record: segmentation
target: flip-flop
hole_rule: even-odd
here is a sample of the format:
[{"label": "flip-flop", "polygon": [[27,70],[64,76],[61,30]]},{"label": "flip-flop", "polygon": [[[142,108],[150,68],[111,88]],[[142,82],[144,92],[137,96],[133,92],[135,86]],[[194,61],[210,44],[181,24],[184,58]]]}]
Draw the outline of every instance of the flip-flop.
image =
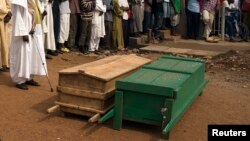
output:
[{"label": "flip-flop", "polygon": [[219,39],[216,39],[212,37],[208,37],[210,38],[206,39],[207,42],[214,43],[218,43],[219,41]]}]

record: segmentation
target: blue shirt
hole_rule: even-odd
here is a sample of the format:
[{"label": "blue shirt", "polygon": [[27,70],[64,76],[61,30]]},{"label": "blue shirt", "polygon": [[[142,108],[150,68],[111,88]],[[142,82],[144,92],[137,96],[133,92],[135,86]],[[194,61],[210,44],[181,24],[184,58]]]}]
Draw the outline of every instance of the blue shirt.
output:
[{"label": "blue shirt", "polygon": [[189,0],[188,3],[188,7],[187,7],[189,11],[196,13],[200,13],[200,5],[198,0]]},{"label": "blue shirt", "polygon": [[[113,15],[112,11],[114,10],[107,10],[105,13],[105,21],[109,21],[112,22],[113,20],[112,13]],[[112,4],[112,0],[103,0],[103,4],[106,5],[107,9],[112,8],[113,8]]]}]

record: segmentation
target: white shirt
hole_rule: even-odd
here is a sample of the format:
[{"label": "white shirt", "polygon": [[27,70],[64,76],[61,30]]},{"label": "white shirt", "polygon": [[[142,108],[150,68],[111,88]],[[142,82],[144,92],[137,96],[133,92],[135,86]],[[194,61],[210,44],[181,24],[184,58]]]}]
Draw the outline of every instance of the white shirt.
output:
[{"label": "white shirt", "polygon": [[[126,0],[119,0],[119,4],[121,8],[122,6],[125,7],[129,7],[128,1]],[[123,18],[124,20],[128,20],[129,17],[127,11],[124,11],[123,14]]]},{"label": "white shirt", "polygon": [[[231,3],[230,6],[227,0],[225,0],[223,3],[226,9],[227,8],[231,9],[235,8],[235,7],[234,3]],[[225,16],[230,16],[231,12],[230,12],[226,10],[225,11]]]},{"label": "white shirt", "polygon": [[240,0],[234,0],[234,5],[236,9],[239,9],[240,6],[238,5],[240,4],[239,1]]},{"label": "white shirt", "polygon": [[70,14],[71,13],[69,5],[69,1],[67,0],[62,2],[61,2],[59,6],[60,12],[60,14]]}]

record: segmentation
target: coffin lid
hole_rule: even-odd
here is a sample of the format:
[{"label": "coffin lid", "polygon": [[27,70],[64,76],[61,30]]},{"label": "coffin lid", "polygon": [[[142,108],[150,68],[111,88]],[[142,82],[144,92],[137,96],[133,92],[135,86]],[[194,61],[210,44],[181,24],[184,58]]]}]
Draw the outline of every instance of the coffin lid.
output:
[{"label": "coffin lid", "polygon": [[150,94],[160,95],[170,97],[174,97],[175,93],[177,93],[180,88],[184,85],[187,80],[191,77],[192,73],[195,73],[199,68],[204,67],[204,63],[202,60],[192,59],[185,59],[177,57],[168,56],[164,56],[152,63],[145,66],[129,76],[117,81],[116,85],[116,89],[124,91],[132,91]]},{"label": "coffin lid", "polygon": [[135,54],[131,54],[129,55],[117,55],[109,57],[99,60],[89,63],[84,64],[69,68],[59,71],[59,74],[80,74],[85,75],[96,78],[101,80],[108,81],[120,76],[124,74],[134,70],[150,62],[152,60],[137,56]]}]

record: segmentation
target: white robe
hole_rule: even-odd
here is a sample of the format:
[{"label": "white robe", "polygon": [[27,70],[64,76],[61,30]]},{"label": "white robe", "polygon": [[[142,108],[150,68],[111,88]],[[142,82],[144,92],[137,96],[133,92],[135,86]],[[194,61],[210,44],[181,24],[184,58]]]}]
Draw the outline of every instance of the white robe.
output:
[{"label": "white robe", "polygon": [[45,40],[44,45],[46,49],[51,50],[56,50],[56,47],[54,33],[54,25],[52,9],[52,3],[49,3],[48,0],[38,0],[38,7],[41,15],[45,10],[47,13],[47,14],[42,21],[42,26],[44,34],[45,32],[45,36],[44,38]]},{"label": "white robe", "polygon": [[[20,84],[32,78],[32,75],[45,75],[45,71],[42,67],[41,59],[37,57],[39,57],[38,51],[35,47],[33,38],[29,34],[32,28],[32,15],[29,13],[27,4],[27,0],[12,0],[11,4],[12,4],[13,23],[12,24],[13,27],[11,44],[10,53],[10,74],[14,82]],[[29,42],[24,42],[23,40],[23,36],[28,36],[29,38]],[[42,52],[44,49],[39,46],[39,50]],[[43,52],[42,57],[45,61],[45,57]],[[38,35],[34,35],[35,39]],[[46,68],[46,63],[44,60],[45,66]],[[37,28],[36,26],[36,30],[37,32]]]},{"label": "white robe", "polygon": [[100,15],[102,16],[98,15],[101,13],[98,11],[101,11],[105,13],[106,11],[106,6],[104,5],[103,4],[102,0],[96,0],[96,6],[92,21],[91,33],[90,46],[89,52],[90,51],[94,51],[99,49],[99,46],[100,38],[105,36],[105,30],[104,15],[106,14]]},{"label": "white robe", "polygon": [[48,0],[47,1],[47,5],[46,7],[47,11],[47,15],[44,19],[44,20],[46,23],[48,32],[47,33],[45,37],[45,48],[51,50],[56,50],[56,47],[54,33],[54,23],[53,18],[52,7],[52,3],[48,3]]},{"label": "white robe", "polygon": [[[37,24],[35,27],[35,31],[32,39],[33,43],[33,45],[31,49],[31,54],[32,52],[31,58],[32,56],[31,63],[31,74],[34,75],[46,75],[47,67],[45,56],[44,44],[43,35],[42,26],[41,24]],[[42,62],[44,63],[44,67],[43,66]],[[45,70],[44,68],[45,67]]]}]

